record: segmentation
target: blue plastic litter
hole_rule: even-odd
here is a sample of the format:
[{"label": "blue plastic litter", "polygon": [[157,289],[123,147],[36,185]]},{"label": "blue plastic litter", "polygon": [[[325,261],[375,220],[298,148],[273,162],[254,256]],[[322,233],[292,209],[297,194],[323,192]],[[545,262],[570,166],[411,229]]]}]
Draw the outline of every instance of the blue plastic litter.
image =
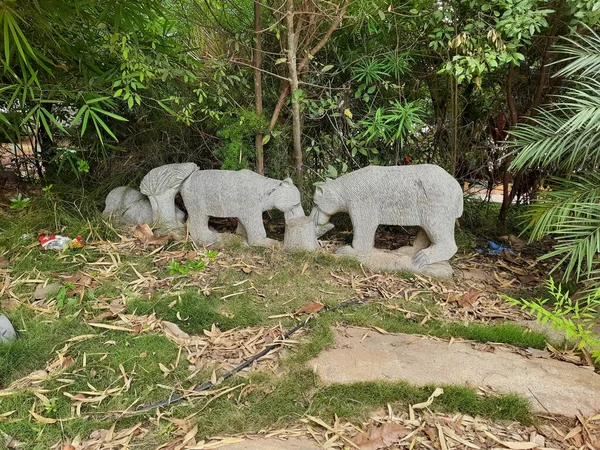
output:
[{"label": "blue plastic litter", "polygon": [[488,241],[488,248],[477,248],[473,249],[478,253],[500,255],[504,251],[508,252],[509,254],[514,255],[514,251],[511,249],[501,244],[494,241]]}]

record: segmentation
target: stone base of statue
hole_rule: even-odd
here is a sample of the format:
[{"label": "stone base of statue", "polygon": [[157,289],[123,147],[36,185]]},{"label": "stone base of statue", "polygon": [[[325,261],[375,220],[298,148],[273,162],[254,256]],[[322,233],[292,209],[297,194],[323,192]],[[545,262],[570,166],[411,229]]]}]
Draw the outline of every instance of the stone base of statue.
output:
[{"label": "stone base of statue", "polygon": [[448,261],[441,261],[418,268],[411,261],[419,249],[411,246],[402,247],[395,250],[373,249],[366,253],[359,253],[350,246],[345,246],[339,248],[336,252],[337,255],[344,256],[348,256],[358,260],[366,267],[374,271],[401,272],[409,272],[430,277],[443,278],[451,278],[453,275],[453,270]]}]

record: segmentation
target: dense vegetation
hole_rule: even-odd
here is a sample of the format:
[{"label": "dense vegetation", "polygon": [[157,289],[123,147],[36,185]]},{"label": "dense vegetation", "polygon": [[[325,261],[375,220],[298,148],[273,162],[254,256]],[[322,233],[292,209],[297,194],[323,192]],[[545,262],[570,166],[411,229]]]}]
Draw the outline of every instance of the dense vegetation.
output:
[{"label": "dense vegetation", "polygon": [[512,201],[530,201],[540,186],[559,188],[541,200],[533,215],[533,236],[560,235],[555,253],[564,257],[568,273],[584,279],[597,277],[598,224],[597,199],[595,131],[599,118],[595,101],[600,43],[593,31],[600,14],[596,1],[516,0],[414,1],[342,0],[335,2],[300,0],[187,0],[179,1],[5,0],[0,3],[1,52],[0,118],[3,142],[18,143],[27,135],[40,150],[31,156],[13,149],[16,164],[32,178],[46,178],[45,184],[77,178],[87,187],[99,187],[102,194],[115,185],[138,180],[148,169],[165,162],[194,161],[202,167],[250,168],[274,177],[294,176],[307,194],[313,181],[337,176],[368,164],[401,164],[425,162],[439,163],[464,183],[503,184],[505,196],[498,220],[503,225]]}]

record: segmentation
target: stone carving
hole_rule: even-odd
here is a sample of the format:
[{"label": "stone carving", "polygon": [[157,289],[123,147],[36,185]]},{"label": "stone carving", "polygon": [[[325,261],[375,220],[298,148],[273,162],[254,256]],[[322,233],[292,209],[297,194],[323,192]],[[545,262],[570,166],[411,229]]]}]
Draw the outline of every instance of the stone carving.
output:
[{"label": "stone carving", "polygon": [[153,223],[158,229],[160,233],[167,233],[182,228],[182,224],[177,218],[177,209],[175,203],[175,198],[180,189],[182,182],[199,169],[194,163],[183,163],[181,164],[171,164],[160,166],[150,171],[142,180],[140,187],[140,191],[148,197],[151,205],[153,217]]},{"label": "stone carving", "polygon": [[102,214],[106,218],[110,218],[122,225],[137,225],[145,222],[152,223],[152,209],[148,198],[136,189],[126,186],[121,186],[112,190],[105,199],[106,206]]},{"label": "stone carving", "polygon": [[[447,276],[452,273],[450,266],[436,267],[432,265],[449,259],[458,251],[454,239],[455,220],[463,214],[463,194],[459,183],[439,166],[425,164],[417,165],[385,167],[371,166],[352,172],[334,180],[329,180],[317,188],[314,197],[316,226],[321,227],[328,223],[330,217],[339,212],[349,212],[353,227],[353,242],[351,248],[341,248],[339,253],[355,256],[375,270],[405,270],[419,271],[437,276]],[[412,247],[400,249],[392,253],[374,250],[374,236],[379,224],[392,225],[417,226],[421,229]]]},{"label": "stone carving", "polygon": [[280,244],[276,241],[267,238],[262,219],[262,212],[274,209],[282,211],[287,221],[295,217],[304,216],[300,200],[300,193],[290,178],[282,181],[265,177],[249,170],[234,171],[218,170],[199,170],[190,175],[183,183],[181,189],[182,198],[188,212],[190,237],[198,244],[207,245],[217,242],[219,235],[208,228],[209,217],[236,217],[240,224],[238,231],[243,234],[244,230],[249,245],[267,247]]},{"label": "stone carving", "polygon": [[303,216],[291,218],[285,222],[285,232],[283,246],[283,251],[293,251],[298,250],[313,251],[318,249],[318,246],[313,216]]},{"label": "stone carving", "polygon": [[[105,218],[111,219],[121,225],[126,225],[135,226],[144,223],[153,224],[153,214],[150,200],[136,189],[126,186],[121,186],[112,190],[108,195],[105,201],[106,206],[102,214]],[[183,223],[185,219],[185,213],[180,209],[176,207],[176,214],[178,222]]]},{"label": "stone carving", "polygon": [[10,321],[5,315],[0,315],[0,343],[5,343],[9,341],[17,339],[17,334]]}]

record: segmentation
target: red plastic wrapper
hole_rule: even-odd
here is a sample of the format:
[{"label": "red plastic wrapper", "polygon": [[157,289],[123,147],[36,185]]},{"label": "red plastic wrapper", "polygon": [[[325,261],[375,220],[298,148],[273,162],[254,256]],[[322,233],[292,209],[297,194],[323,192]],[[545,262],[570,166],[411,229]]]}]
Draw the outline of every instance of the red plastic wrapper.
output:
[{"label": "red plastic wrapper", "polygon": [[67,248],[81,248],[85,245],[82,236],[76,236],[74,240],[68,237],[59,235],[43,235],[39,237],[39,241],[42,246],[43,250],[63,250]]}]

